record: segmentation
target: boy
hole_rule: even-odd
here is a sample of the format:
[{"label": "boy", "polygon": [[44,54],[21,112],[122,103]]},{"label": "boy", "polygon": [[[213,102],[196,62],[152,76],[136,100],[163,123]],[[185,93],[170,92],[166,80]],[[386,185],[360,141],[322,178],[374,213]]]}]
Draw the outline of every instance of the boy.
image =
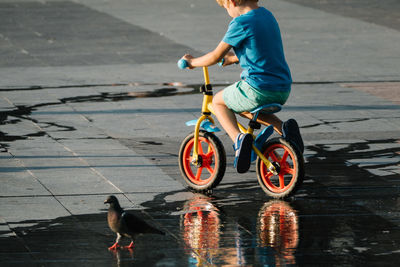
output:
[{"label": "boy", "polygon": [[[190,68],[214,65],[224,59],[224,66],[239,62],[243,70],[241,74],[241,81],[229,86],[215,95],[212,105],[215,115],[222,126],[234,143],[235,155],[234,166],[240,174],[246,172],[250,166],[250,160],[251,146],[253,139],[251,135],[241,133],[237,125],[235,113],[251,118],[249,111],[265,104],[274,103],[284,104],[289,96],[292,81],[290,71],[284,56],[282,41],[278,24],[271,12],[264,8],[258,6],[258,0],[216,0],[220,6],[224,7],[229,15],[233,18],[224,37],[215,50],[197,58],[187,54],[182,58],[187,61]],[[272,124],[277,132],[293,143],[303,153],[304,147],[297,123],[293,118],[283,123],[276,115],[260,114],[259,119],[266,124]],[[233,48],[235,53],[229,51]]]}]

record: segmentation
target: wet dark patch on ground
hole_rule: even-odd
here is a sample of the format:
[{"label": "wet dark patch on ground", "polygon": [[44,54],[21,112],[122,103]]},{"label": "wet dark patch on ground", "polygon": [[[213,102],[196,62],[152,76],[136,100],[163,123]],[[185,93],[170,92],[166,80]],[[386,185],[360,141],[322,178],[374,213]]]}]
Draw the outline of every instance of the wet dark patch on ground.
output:
[{"label": "wet dark patch on ground", "polygon": [[[344,186],[345,189],[348,186],[357,188],[362,187],[380,188],[385,187],[392,189],[396,194],[400,188],[398,184],[399,178],[399,168],[400,160],[398,156],[400,152],[400,145],[395,145],[400,142],[396,139],[388,139],[386,140],[369,140],[356,142],[349,144],[346,142],[337,142],[333,144],[317,144],[307,148],[315,153],[312,157],[308,158],[307,171],[308,175],[324,180],[324,183],[328,185]],[[380,170],[380,176],[376,173]],[[324,170],[329,170],[329,172],[324,172]]]},{"label": "wet dark patch on ground", "polygon": [[358,119],[353,119],[335,120],[330,120],[328,121],[324,120],[320,120],[323,122],[309,125],[304,125],[300,127],[305,129],[307,128],[311,128],[323,125],[327,125],[331,126],[335,129],[337,129],[337,127],[333,126],[337,123],[349,123],[356,122],[367,121],[370,119],[368,118],[362,118]]},{"label": "wet dark patch on ground", "polygon": [[46,133],[42,131],[38,131],[40,132],[30,134],[22,135],[18,136],[8,135],[1,132],[0,133],[0,139],[1,141],[10,142],[17,140],[21,140],[28,139],[30,137],[35,137],[44,136]]},{"label": "wet dark patch on ground", "polygon": [[[22,264],[46,266],[66,266],[74,264],[108,266],[112,265],[119,266],[120,263],[138,266],[145,263],[152,262],[162,262],[164,259],[171,263],[179,263],[183,256],[182,251],[176,244],[176,240],[170,236],[162,237],[154,235],[141,236],[137,238],[135,251],[124,250],[120,250],[113,252],[108,251],[108,247],[111,246],[117,236],[108,229],[105,213],[97,214],[78,215],[58,218],[51,220],[35,221],[9,222],[13,232],[2,232],[0,236],[0,243],[3,248],[0,254],[0,261],[5,264]],[[12,234],[8,237],[4,237],[5,234]],[[20,226],[25,224],[33,226]],[[153,250],[147,251],[149,247]],[[17,227],[12,226],[17,223]],[[169,246],[174,249],[168,249]]]},{"label": "wet dark patch on ground", "polygon": [[[280,244],[276,245],[270,243],[264,247],[260,247],[261,238],[257,220],[275,220],[270,216],[260,216],[262,207],[273,201],[269,200],[259,187],[254,172],[243,175],[243,181],[239,178],[232,181],[227,173],[220,186],[213,190],[212,195],[202,197],[208,199],[201,207],[213,206],[218,212],[219,220],[213,219],[222,225],[218,227],[218,252],[210,255],[210,247],[204,246],[199,253],[210,261],[222,264],[229,264],[228,260],[222,256],[228,253],[229,249],[242,252],[241,257],[237,254],[230,255],[230,259],[235,259],[237,264],[241,261],[251,265],[268,264],[275,266],[280,264],[313,265],[331,265],[377,264],[385,261],[389,266],[394,265],[400,256],[398,249],[400,241],[400,220],[398,215],[399,191],[399,160],[400,146],[397,139],[386,140],[367,140],[350,143],[338,140],[333,143],[317,144],[307,147],[306,180],[297,194],[277,206],[289,206],[296,215],[297,233],[290,233],[294,236],[287,237],[290,226],[283,227],[275,226],[270,228],[283,232],[274,235],[281,235]],[[154,140],[162,145],[157,145],[158,156],[152,153],[153,148],[138,140],[125,139],[121,142],[139,153],[150,158],[166,173],[177,180],[181,179],[179,171],[173,162],[178,160],[177,155],[167,158],[166,153],[179,146],[179,141],[159,139]],[[203,214],[192,215],[192,220],[205,221],[212,220]],[[162,215],[162,210],[169,205],[172,210],[176,202],[163,205],[157,204],[161,208],[157,211]],[[154,210],[152,202],[142,204]],[[159,195],[156,203],[160,203],[165,196]],[[248,180],[249,176],[254,176],[254,180]],[[208,229],[213,226],[208,225],[203,228]],[[235,245],[231,244],[236,237]],[[203,241],[207,244],[213,241]]]},{"label": "wet dark patch on ground", "polygon": [[305,198],[299,197],[286,201],[270,200],[243,190],[249,185],[236,183],[212,195],[196,194],[186,200],[173,200],[173,196],[185,191],[168,192],[156,195],[153,200],[142,203],[144,211],[135,211],[136,214],[156,224],[168,234],[166,236],[144,235],[137,239],[135,249],[110,252],[106,248],[113,243],[115,236],[107,227],[106,213],[61,217],[53,220],[8,222],[13,232],[2,231],[0,241],[7,249],[0,255],[4,263],[57,264],[61,266],[71,264],[95,264],[101,266],[125,264],[136,266],[151,262],[155,265],[171,264],[175,266],[210,265],[250,265],[254,266],[267,265],[271,266],[294,265],[320,265],[335,266],[367,264],[373,265],[384,262],[389,266],[395,266],[398,259],[398,249],[400,234],[399,227],[349,199],[333,198]]},{"label": "wet dark patch on ground", "polygon": [[131,100],[137,98],[165,97],[168,96],[182,95],[198,93],[197,89],[183,91],[176,88],[159,88],[161,89],[156,89],[152,91],[135,92],[117,93],[110,93],[106,92],[94,95],[82,96],[59,99],[63,103],[70,103],[91,102],[106,102],[110,101],[113,102]]}]

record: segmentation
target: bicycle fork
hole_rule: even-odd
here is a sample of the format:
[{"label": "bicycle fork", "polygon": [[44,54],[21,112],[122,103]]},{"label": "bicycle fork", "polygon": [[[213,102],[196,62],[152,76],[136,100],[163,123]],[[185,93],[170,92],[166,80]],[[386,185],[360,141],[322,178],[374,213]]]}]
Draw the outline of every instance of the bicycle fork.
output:
[{"label": "bicycle fork", "polygon": [[[200,128],[204,123],[207,119],[212,125],[216,124],[211,116],[212,112],[212,108],[211,105],[213,97],[212,87],[210,83],[208,69],[207,67],[203,67],[203,71],[205,84],[199,89],[204,95],[203,99],[202,108],[202,115],[197,121],[195,126],[194,139],[193,157],[192,162],[193,165],[198,166],[202,164],[199,161],[198,147],[199,145],[199,134]],[[216,132],[220,130],[216,128]],[[211,150],[210,146],[207,150]]]}]

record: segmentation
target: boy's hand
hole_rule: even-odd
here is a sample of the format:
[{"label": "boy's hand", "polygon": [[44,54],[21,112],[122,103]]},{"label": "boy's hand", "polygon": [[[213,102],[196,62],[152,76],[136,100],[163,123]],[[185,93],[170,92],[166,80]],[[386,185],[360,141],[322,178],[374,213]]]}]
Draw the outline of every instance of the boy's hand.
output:
[{"label": "boy's hand", "polygon": [[227,66],[233,64],[240,62],[239,61],[237,57],[234,52],[229,51],[225,56],[224,58],[224,62],[222,66]]},{"label": "boy's hand", "polygon": [[194,58],[193,56],[189,54],[186,54],[181,58],[187,61],[188,65],[188,69],[194,69],[194,68],[191,63],[192,59]]}]

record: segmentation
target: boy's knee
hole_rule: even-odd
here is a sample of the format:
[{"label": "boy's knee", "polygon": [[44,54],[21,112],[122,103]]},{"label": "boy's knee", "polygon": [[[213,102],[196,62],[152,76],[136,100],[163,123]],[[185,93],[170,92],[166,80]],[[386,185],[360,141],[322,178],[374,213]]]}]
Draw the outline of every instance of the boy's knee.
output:
[{"label": "boy's knee", "polygon": [[218,92],[213,98],[212,103],[213,106],[218,105],[225,105],[225,103],[223,97],[223,91]]}]

